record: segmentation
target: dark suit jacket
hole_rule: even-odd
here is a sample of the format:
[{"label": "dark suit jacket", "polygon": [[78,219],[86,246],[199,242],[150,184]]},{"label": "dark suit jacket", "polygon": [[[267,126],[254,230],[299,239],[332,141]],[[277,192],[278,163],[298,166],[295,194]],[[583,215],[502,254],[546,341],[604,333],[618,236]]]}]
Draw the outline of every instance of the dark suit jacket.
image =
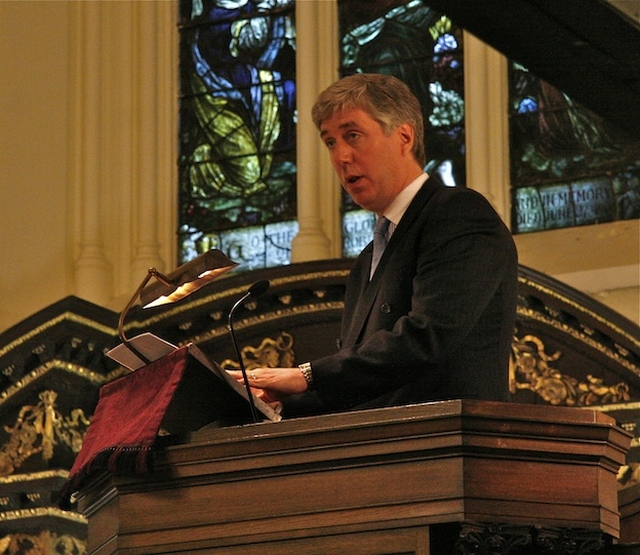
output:
[{"label": "dark suit jacket", "polygon": [[341,348],[337,353],[311,362],[317,390],[285,399],[283,415],[294,416],[457,398],[508,400],[508,363],[514,331],[517,296],[517,254],[510,232],[484,197],[468,188],[449,188],[431,176],[413,199],[390,240],[372,280],[368,280],[372,249],[370,243],[356,260],[347,284],[341,334]]}]

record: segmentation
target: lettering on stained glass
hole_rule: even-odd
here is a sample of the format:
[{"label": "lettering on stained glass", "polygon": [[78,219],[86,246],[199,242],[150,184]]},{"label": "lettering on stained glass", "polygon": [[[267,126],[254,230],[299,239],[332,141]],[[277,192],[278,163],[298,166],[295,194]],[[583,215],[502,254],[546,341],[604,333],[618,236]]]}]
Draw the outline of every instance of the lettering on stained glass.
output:
[{"label": "lettering on stained glass", "polygon": [[343,256],[347,258],[353,258],[358,256],[363,249],[373,238],[373,231],[375,223],[375,217],[373,213],[365,210],[354,210],[346,213],[343,218]]},{"label": "lettering on stained glass", "polygon": [[290,221],[245,228],[241,228],[220,232],[220,249],[228,255],[231,259],[240,264],[240,270],[252,270],[265,267],[267,260],[269,266],[287,265],[291,263],[291,241],[298,231],[298,221]]},{"label": "lettering on stained glass", "polygon": [[538,187],[523,187],[514,191],[514,204],[516,232],[521,233],[595,224],[614,220],[616,212],[615,198],[610,180],[602,178],[591,181],[579,182],[568,184],[556,184]]}]

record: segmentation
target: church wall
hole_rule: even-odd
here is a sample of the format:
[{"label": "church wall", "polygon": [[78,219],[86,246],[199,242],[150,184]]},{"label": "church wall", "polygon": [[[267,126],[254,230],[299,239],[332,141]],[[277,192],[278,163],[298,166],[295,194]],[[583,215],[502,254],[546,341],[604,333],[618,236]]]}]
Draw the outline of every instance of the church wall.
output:
[{"label": "church wall", "polygon": [[[176,177],[177,51],[176,2],[67,2],[22,1],[0,3],[0,121],[0,237],[1,332],[66,295],[75,295],[113,310],[120,310],[151,264],[167,270],[175,265]],[[521,262],[555,277],[593,296],[635,322],[640,322],[639,221],[631,221],[517,236]],[[481,96],[475,95],[468,112],[470,185],[489,197],[503,217],[508,220],[508,151],[481,146],[504,145],[506,118],[502,105],[506,87],[504,57],[476,43],[469,48],[474,61],[468,82],[484,89]],[[328,238],[331,257],[339,253],[339,227],[332,215],[338,200],[335,180],[329,178],[328,161],[320,155],[310,163],[300,160],[300,174],[328,177],[316,186],[322,192],[317,212],[304,215]],[[308,104],[322,83],[308,75],[299,80],[299,98]],[[328,81],[336,65],[332,57],[318,56],[322,81]],[[334,37],[315,36],[311,51],[326,52]],[[330,2],[317,2],[318,11],[331,6]],[[313,252],[304,252],[304,260],[313,257]]]},{"label": "church wall", "polygon": [[1,330],[71,292],[72,286],[70,240],[69,234],[68,153],[67,149],[68,135],[67,105],[68,99],[68,23],[66,12],[55,2],[28,2],[0,2],[0,142],[0,263],[2,267],[0,274],[0,326]]}]

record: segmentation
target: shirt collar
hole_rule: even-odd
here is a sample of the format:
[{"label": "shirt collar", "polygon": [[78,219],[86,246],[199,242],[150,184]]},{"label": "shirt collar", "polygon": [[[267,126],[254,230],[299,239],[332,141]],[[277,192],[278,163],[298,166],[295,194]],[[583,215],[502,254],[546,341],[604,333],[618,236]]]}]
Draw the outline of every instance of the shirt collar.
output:
[{"label": "shirt collar", "polygon": [[427,173],[422,173],[399,193],[392,202],[383,215],[392,222],[393,230],[397,226],[408,207],[411,202],[424,183],[429,177]]}]

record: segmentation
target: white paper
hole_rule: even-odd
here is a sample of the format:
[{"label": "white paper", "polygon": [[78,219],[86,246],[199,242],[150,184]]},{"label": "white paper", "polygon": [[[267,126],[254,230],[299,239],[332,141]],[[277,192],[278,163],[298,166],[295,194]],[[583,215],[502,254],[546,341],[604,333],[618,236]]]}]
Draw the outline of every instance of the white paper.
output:
[{"label": "white paper", "polygon": [[123,343],[113,348],[107,352],[108,356],[120,364],[132,370],[138,369],[176,350],[178,348],[169,342],[149,332],[145,332],[128,340],[129,343],[142,355],[147,358],[148,362],[138,357],[127,345]]}]

